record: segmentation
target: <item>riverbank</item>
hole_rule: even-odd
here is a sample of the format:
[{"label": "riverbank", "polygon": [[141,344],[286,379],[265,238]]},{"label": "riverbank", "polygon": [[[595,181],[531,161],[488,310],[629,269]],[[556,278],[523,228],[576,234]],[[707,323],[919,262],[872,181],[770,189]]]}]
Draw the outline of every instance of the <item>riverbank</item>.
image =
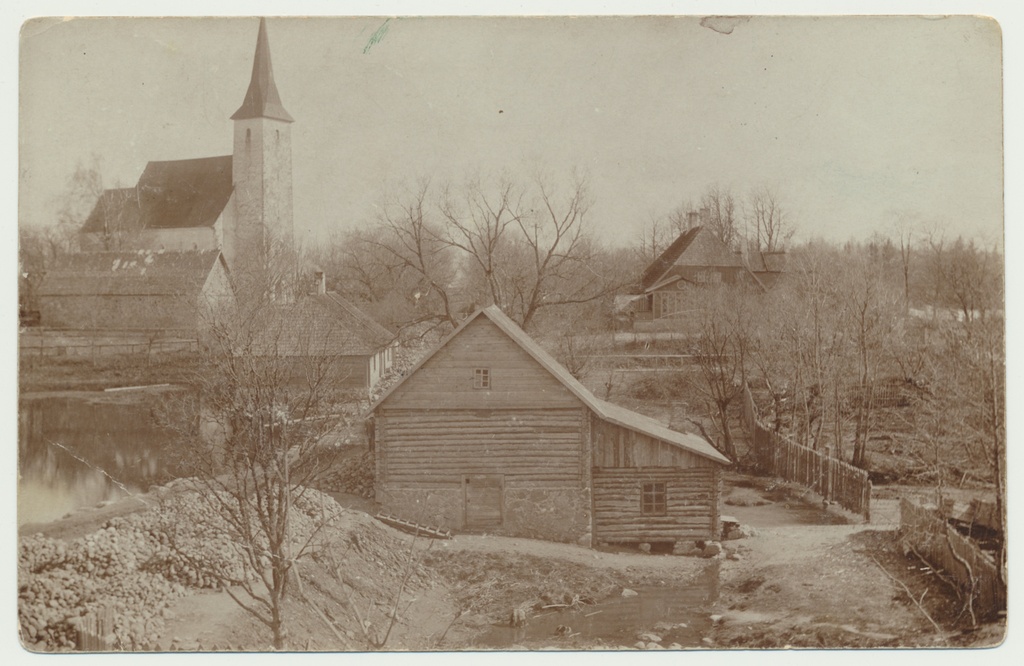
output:
[{"label": "riverbank", "polygon": [[[582,649],[702,647],[889,647],[986,646],[998,643],[1005,628],[1000,625],[967,632],[956,624],[953,595],[918,573],[896,546],[894,505],[879,504],[872,524],[847,524],[833,514],[763,480],[733,476],[725,489],[723,510],[752,528],[750,538],[724,542],[722,557],[711,560],[634,552],[602,552],[568,544],[482,535],[458,535],[450,541],[415,540],[376,521],[363,511],[329,502],[341,518],[325,535],[328,547],[298,563],[301,583],[287,602],[290,650],[310,650]],[[267,650],[269,631],[221,591],[179,570],[169,579],[165,569],[136,565],[140,573],[163,576],[171,585],[162,598],[148,599],[149,616],[121,623],[120,648],[158,650]],[[22,528],[22,545],[34,539],[63,543],[65,552],[82,553],[90,535],[97,544],[110,539],[112,525],[122,541],[140,525],[153,525],[154,503],[128,498],[43,526]],[[67,569],[58,578],[71,588],[88,579],[96,602],[110,577],[86,571],[88,559],[76,555],[71,564],[22,572],[20,608],[27,610],[25,592],[41,572]],[[896,581],[904,581],[920,599],[923,584],[930,584],[924,607],[941,628],[937,630]],[[657,610],[657,621],[633,609],[615,613],[635,593]],[[152,497],[165,508],[188,484],[180,482],[158,489]],[[29,649],[47,648],[27,634],[24,612],[21,633]],[[506,630],[517,609],[526,629]],[[131,589],[123,564],[115,590]],[[110,560],[96,544],[92,551]],[[337,495],[367,505],[366,500]]]},{"label": "riverbank", "polygon": [[188,385],[202,369],[199,355],[195,352],[149,358],[145,355],[103,356],[94,359],[67,357],[43,357],[21,356],[19,360],[19,393],[23,395],[27,393],[70,390],[79,391],[101,391],[108,388],[162,384]]}]

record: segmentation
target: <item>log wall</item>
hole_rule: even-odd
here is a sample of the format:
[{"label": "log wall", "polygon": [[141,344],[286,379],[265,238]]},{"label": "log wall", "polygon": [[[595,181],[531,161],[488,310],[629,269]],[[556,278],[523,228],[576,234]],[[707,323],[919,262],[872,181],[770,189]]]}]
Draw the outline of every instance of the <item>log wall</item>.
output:
[{"label": "log wall", "polygon": [[377,479],[377,500],[389,511],[418,522],[458,531],[467,531],[465,478],[489,475],[501,476],[501,525],[480,529],[485,532],[574,542],[590,533],[589,462],[585,446],[588,411],[582,406],[565,409],[435,410],[378,409],[375,424]]},{"label": "log wall", "polygon": [[[690,540],[710,540],[718,538],[720,531],[718,500],[720,493],[721,474],[717,466],[687,469],[669,468],[596,468],[592,469],[593,487],[594,541],[598,543],[676,542]],[[666,486],[667,516],[641,516],[641,495],[643,483],[664,482]]]},{"label": "log wall", "polygon": [[586,465],[582,454],[583,424],[586,413],[583,408],[539,410],[459,410],[441,409],[425,411],[378,409],[376,424],[376,439],[378,451],[378,482],[406,486],[461,483],[463,475],[501,474],[521,487],[583,487]]}]

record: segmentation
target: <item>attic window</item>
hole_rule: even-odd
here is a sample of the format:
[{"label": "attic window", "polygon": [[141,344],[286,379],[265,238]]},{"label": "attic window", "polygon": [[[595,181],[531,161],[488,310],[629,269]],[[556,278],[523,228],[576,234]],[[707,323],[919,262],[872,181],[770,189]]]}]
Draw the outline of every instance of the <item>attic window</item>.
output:
[{"label": "attic window", "polygon": [[666,483],[663,482],[643,483],[641,499],[641,515],[662,516],[667,515]]},{"label": "attic window", "polygon": [[490,389],[490,372],[489,368],[474,368],[474,389]]}]

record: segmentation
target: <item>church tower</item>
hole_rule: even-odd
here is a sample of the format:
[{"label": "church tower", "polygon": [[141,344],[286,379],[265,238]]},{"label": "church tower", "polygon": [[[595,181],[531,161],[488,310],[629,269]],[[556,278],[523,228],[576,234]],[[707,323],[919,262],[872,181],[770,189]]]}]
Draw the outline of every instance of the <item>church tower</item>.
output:
[{"label": "church tower", "polygon": [[250,83],[242,105],[231,117],[234,122],[234,137],[232,167],[234,218],[225,225],[222,251],[239,287],[249,284],[273,298],[285,298],[293,282],[294,253],[292,194],[291,139],[290,129],[293,119],[283,106],[274,79],[265,19],[261,17]]}]

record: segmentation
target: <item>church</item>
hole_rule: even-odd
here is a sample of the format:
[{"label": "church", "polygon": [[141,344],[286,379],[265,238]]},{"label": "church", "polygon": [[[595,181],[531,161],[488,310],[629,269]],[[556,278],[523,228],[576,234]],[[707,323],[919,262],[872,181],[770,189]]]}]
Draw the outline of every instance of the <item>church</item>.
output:
[{"label": "church", "polygon": [[293,237],[291,140],[292,117],[284,108],[274,79],[266,22],[261,18],[250,84],[241,105],[231,117],[234,123],[233,154],[182,160],[148,162],[135,187],[104,190],[80,232],[80,247],[85,251],[192,251],[221,250],[228,268],[235,276],[267,260],[268,245],[291,244]]},{"label": "church", "polygon": [[269,298],[275,308],[284,308],[301,299],[304,317],[292,318],[297,330],[311,308],[324,310],[317,320],[329,319],[333,329],[330,336],[332,353],[345,357],[359,383],[371,390],[391,365],[393,335],[364,315],[352,315],[356,307],[337,294],[327,296],[322,275],[301,295],[294,246],[291,129],[294,119],[284,107],[274,78],[266,21],[260,20],[251,77],[244,99],[233,115],[233,152],[229,155],[147,163],[135,187],[104,190],[79,232],[80,253],[71,254],[49,269],[38,289],[40,324],[53,330],[136,331],[165,330],[179,336],[195,335],[202,326],[203,308],[221,308],[245,294]]}]

